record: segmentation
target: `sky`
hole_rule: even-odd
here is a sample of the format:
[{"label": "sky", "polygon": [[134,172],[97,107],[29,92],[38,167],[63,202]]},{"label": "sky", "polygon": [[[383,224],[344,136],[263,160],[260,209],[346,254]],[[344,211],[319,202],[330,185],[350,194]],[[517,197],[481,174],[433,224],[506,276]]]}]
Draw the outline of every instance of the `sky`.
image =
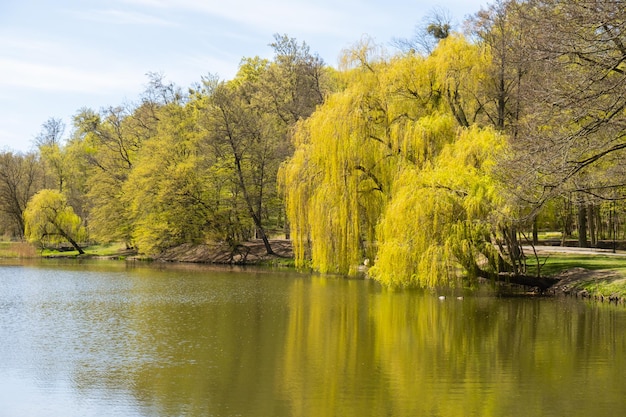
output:
[{"label": "sky", "polygon": [[305,43],[329,65],[336,67],[341,51],[352,46],[365,36],[391,51],[393,38],[411,38],[416,28],[435,7],[446,9],[457,23],[488,5],[488,0],[441,0],[437,2],[422,0],[75,0],[0,0],[0,151],[26,152],[34,148],[34,139],[42,130],[42,125],[50,118],[62,119],[66,126],[65,136],[71,134],[71,117],[82,108],[99,109],[137,102],[148,81],[147,73],[160,73],[165,80],[185,89],[210,74],[225,80],[234,78],[241,58],[258,56],[270,59],[274,56],[270,45],[275,34],[284,34]]}]

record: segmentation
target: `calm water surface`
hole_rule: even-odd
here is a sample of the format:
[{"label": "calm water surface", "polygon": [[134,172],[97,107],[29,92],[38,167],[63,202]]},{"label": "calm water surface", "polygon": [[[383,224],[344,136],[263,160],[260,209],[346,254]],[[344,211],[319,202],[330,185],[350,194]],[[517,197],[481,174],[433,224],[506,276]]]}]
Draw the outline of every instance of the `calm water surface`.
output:
[{"label": "calm water surface", "polygon": [[130,416],[598,416],[626,416],[626,307],[560,299],[503,298],[485,294],[440,300],[431,294],[387,291],[368,280],[348,280],[258,269],[245,271],[204,267],[159,267],[112,262],[64,263],[42,262],[30,265],[0,266],[0,416]]}]

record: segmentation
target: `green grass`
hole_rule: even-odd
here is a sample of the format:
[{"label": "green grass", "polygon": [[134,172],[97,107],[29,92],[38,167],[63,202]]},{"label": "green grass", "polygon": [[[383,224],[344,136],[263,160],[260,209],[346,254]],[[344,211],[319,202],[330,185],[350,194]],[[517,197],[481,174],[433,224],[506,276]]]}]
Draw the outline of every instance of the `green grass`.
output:
[{"label": "green grass", "polygon": [[[551,276],[565,270],[578,267],[593,270],[607,269],[619,271],[626,275],[626,257],[622,257],[595,255],[580,255],[558,254],[552,254],[549,256],[539,256],[540,261],[543,265],[541,268],[542,275]],[[536,265],[531,265],[532,258],[529,258],[529,273],[532,274],[536,273]]]},{"label": "green grass", "polygon": [[618,297],[622,299],[626,299],[626,278],[619,279],[600,279],[591,281],[587,281],[579,283],[574,287],[582,290],[586,290],[593,296],[612,297]]},{"label": "green grass", "polygon": [[[592,296],[596,297],[601,296],[605,297],[616,296],[622,299],[626,298],[626,257],[605,256],[597,255],[579,255],[553,254],[546,257],[540,257],[540,262],[545,263],[541,269],[543,275],[548,276],[552,276],[569,269],[576,268],[583,268],[589,270],[603,270],[608,272],[599,276],[594,276],[576,283],[570,287],[575,291],[580,291],[585,290]],[[529,273],[532,274],[536,273],[536,265],[531,265],[529,260]]]},{"label": "green grass", "polygon": [[[84,247],[85,256],[102,256],[104,257],[117,256],[126,251],[125,245],[121,243],[96,245]],[[46,257],[79,257],[79,252],[74,250],[70,251],[61,251],[50,249],[45,249],[41,252],[41,256]]]},{"label": "green grass", "polygon": [[292,258],[275,258],[267,260],[266,260],[259,262],[259,266],[263,266],[281,268],[296,268],[295,264],[295,260]]},{"label": "green grass", "polygon": [[[543,240],[552,240],[559,239],[559,241],[562,237],[562,233],[561,232],[551,231],[542,231],[538,232],[538,238],[540,241]],[[532,232],[527,232],[526,234],[529,238],[532,236]]]}]

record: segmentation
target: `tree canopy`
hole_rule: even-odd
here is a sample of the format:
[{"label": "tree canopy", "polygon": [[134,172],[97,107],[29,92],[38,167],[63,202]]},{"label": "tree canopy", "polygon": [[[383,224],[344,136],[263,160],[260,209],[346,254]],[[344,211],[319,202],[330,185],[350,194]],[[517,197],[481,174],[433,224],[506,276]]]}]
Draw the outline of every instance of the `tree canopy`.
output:
[{"label": "tree canopy", "polygon": [[364,259],[376,260],[370,274],[384,283],[396,285],[435,285],[449,280],[458,262],[471,271],[475,268],[479,253],[494,260],[497,256],[490,242],[490,236],[503,210],[498,185],[491,172],[497,158],[506,148],[506,140],[494,130],[468,121],[478,119],[478,106],[473,93],[482,74],[467,69],[482,66],[483,55],[479,48],[456,35],[442,41],[433,54],[426,58],[413,54],[375,62],[363,62],[346,74],[347,88],[334,95],[307,120],[299,124],[295,133],[296,153],[283,167],[283,183],[297,261],[302,266],[310,256],[314,268],[327,272],[355,273]]}]

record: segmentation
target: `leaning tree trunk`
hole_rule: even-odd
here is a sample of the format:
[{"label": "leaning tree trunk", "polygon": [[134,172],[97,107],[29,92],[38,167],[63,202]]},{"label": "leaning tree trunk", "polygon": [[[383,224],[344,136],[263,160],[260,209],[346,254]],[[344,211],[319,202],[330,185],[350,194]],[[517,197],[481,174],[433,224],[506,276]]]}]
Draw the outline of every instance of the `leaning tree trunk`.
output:
[{"label": "leaning tree trunk", "polygon": [[519,285],[527,287],[536,288],[543,293],[554,285],[560,281],[556,278],[537,276],[532,276],[525,274],[519,274],[503,272],[497,273],[489,273],[479,268],[477,276],[481,278],[488,279],[497,282]]},{"label": "leaning tree trunk", "polygon": [[73,238],[60,227],[56,224],[55,226],[61,236],[67,240],[72,246],[80,255],[84,255],[85,253],[84,251]]},{"label": "leaning tree trunk", "polygon": [[511,272],[516,275],[523,273],[525,273],[525,266],[524,254],[517,235],[517,229],[513,226],[510,226],[502,228],[502,234],[504,241],[504,245],[500,245],[500,249],[503,258],[508,264],[507,266],[501,265],[500,270],[503,271]]},{"label": "leaning tree trunk", "polygon": [[243,195],[248,209],[249,214],[253,221],[255,225],[258,235],[259,233],[263,241],[266,251],[267,255],[273,255],[275,254],[269,242],[269,240],[263,227],[261,217],[261,212],[255,212],[253,203],[251,200],[243,175],[240,158],[235,154],[235,163],[238,176]]}]

